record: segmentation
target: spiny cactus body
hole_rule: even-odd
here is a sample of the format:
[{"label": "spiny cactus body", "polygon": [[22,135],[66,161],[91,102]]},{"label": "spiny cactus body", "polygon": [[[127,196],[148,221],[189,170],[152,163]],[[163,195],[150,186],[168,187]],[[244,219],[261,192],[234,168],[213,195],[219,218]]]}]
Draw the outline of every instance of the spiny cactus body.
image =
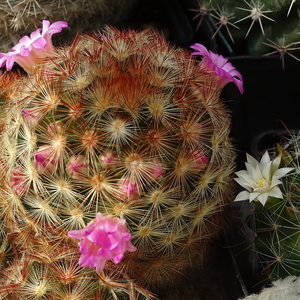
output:
[{"label": "spiny cactus body", "polygon": [[199,0],[192,10],[197,17],[198,21],[202,23],[204,17],[210,15],[212,21],[215,27],[213,37],[215,37],[217,32],[221,31],[228,41],[232,48],[232,54],[237,55],[267,55],[276,54],[280,57],[284,68],[284,56],[289,55],[299,60],[297,54],[300,42],[299,35],[299,2],[291,0],[250,0],[246,1],[228,0],[221,0],[203,1]]},{"label": "spiny cactus body", "polygon": [[[223,207],[231,199],[234,152],[229,136],[230,120],[220,97],[221,87],[214,75],[206,70],[186,51],[171,46],[155,31],[121,31],[108,27],[97,36],[79,35],[70,47],[59,48],[56,54],[39,66],[31,76],[18,79],[6,100],[6,107],[1,118],[4,128],[1,134],[1,198],[0,202],[2,237],[2,262],[0,295],[5,299],[14,299],[12,294],[23,297],[37,280],[43,287],[43,299],[68,299],[56,296],[81,291],[87,295],[79,299],[101,299],[100,293],[147,293],[129,281],[122,283],[122,279],[130,278],[140,285],[154,290],[171,282],[187,267],[203,261],[209,244],[224,224]],[[83,228],[98,212],[125,219],[136,251],[127,253],[119,265],[108,262],[103,273],[98,274],[93,270],[80,268],[77,264],[79,255],[77,241],[67,236],[68,231]],[[29,295],[39,295],[37,289]]]},{"label": "spiny cactus body", "polygon": [[276,145],[276,154],[281,156],[281,162],[280,167],[289,167],[294,169],[281,179],[282,183],[279,186],[284,199],[269,197],[264,206],[259,203],[254,204],[254,214],[250,216],[248,224],[254,232],[254,248],[258,255],[261,264],[263,276],[268,280],[272,281],[292,275],[300,276],[300,236],[299,232],[300,224],[300,216],[299,212],[300,198],[300,188],[299,157],[300,141],[299,136],[293,135],[287,143],[282,146]]}]

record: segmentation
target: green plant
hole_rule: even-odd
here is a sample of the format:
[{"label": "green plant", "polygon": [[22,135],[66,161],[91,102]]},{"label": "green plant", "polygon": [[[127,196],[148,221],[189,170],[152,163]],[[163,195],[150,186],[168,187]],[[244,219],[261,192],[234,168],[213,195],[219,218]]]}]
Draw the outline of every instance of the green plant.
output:
[{"label": "green plant", "polygon": [[[102,299],[102,295],[126,294],[133,298],[139,293],[145,296],[146,292],[131,281],[155,291],[174,281],[187,267],[203,262],[212,239],[220,232],[224,223],[224,207],[231,200],[235,152],[229,137],[230,117],[220,97],[222,86],[231,79],[220,81],[214,71],[205,68],[186,51],[170,46],[157,31],[118,31],[110,26],[97,35],[79,35],[71,45],[61,48],[36,66],[30,76],[20,78],[14,82],[1,117],[3,128],[1,135],[1,193],[0,204],[2,236],[3,243],[0,294],[4,299],[21,299],[29,295],[34,299],[74,299],[66,295],[83,291],[76,299]],[[109,261],[101,274],[78,266],[79,251],[76,240],[66,236],[69,231],[83,228],[99,212],[125,219],[136,251],[127,253],[118,266]]]},{"label": "green plant", "polygon": [[195,8],[191,9],[196,15],[200,24],[205,16],[210,16],[211,20],[215,27],[212,37],[215,38],[217,32],[221,31],[227,39],[232,49],[230,54],[237,55],[267,55],[276,54],[280,56],[284,69],[284,59],[287,54],[297,60],[300,60],[295,54],[300,48],[299,31],[300,33],[299,22],[299,2],[294,0],[250,0],[246,1],[228,0],[222,0],[202,1],[198,0]]},{"label": "green plant", "polygon": [[[264,204],[259,201],[253,201],[253,213],[249,216],[247,225],[253,230],[253,246],[259,260],[261,267],[261,273],[266,281],[272,281],[292,275],[299,276],[300,272],[299,261],[300,263],[300,234],[299,236],[300,220],[299,208],[300,202],[300,192],[299,185],[300,181],[299,162],[300,138],[298,135],[293,135],[284,143],[276,146],[274,156],[280,165],[277,173],[282,175],[280,183],[278,175],[273,175],[274,183],[276,182],[280,191],[267,196]],[[253,193],[260,192],[259,188],[255,187]],[[271,163],[267,163],[264,168],[269,168]],[[243,174],[237,173],[241,179]],[[273,159],[272,164],[278,164]],[[266,181],[270,179],[263,177]]]}]

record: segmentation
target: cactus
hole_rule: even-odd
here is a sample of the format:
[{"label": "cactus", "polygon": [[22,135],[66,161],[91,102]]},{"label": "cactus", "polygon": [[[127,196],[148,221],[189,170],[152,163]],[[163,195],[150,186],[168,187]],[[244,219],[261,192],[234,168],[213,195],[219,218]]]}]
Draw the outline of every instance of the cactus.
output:
[{"label": "cactus", "polygon": [[[231,200],[235,152],[229,137],[230,117],[220,97],[223,85],[211,70],[206,70],[188,51],[169,45],[158,32],[150,30],[138,32],[132,30],[120,31],[111,27],[107,27],[97,35],[79,35],[71,45],[63,47],[39,64],[29,76],[17,78],[9,98],[3,93],[6,103],[1,119],[4,127],[1,137],[1,193],[0,204],[2,236],[0,294],[3,299],[21,299],[30,292],[32,299],[67,299],[67,293],[80,292],[86,295],[75,299],[100,299],[104,295],[126,294],[133,298],[136,293],[148,296],[140,286],[155,291],[171,283],[190,266],[203,262],[211,242],[224,225],[224,207]],[[67,236],[68,231],[83,229],[99,212],[125,220],[137,250],[126,254],[118,266],[109,261],[101,273],[78,266],[79,251],[76,240]]]},{"label": "cactus", "polygon": [[108,0],[53,0],[25,0],[21,1],[17,0],[9,0],[5,1],[1,1],[0,12],[0,29],[1,33],[0,42],[0,52],[7,52],[12,46],[18,42],[19,37],[35,30],[40,24],[40,20],[47,19],[53,22],[59,20],[65,20],[71,25],[71,29],[67,33],[60,36],[57,42],[71,42],[78,31],[92,32],[97,28],[101,28],[105,23],[115,24],[119,23],[127,17],[136,0]]},{"label": "cactus", "polygon": [[282,65],[284,69],[284,59],[287,54],[299,61],[295,51],[300,50],[299,30],[300,32],[299,21],[299,1],[291,0],[250,0],[246,1],[228,0],[220,0],[204,1],[198,0],[194,8],[191,9],[197,18],[199,23],[197,29],[202,22],[204,17],[209,15],[215,28],[212,38],[216,36],[217,32],[222,32],[227,39],[232,49],[230,54],[237,55],[265,55],[277,54],[282,61]]},{"label": "cactus", "polygon": [[299,233],[300,221],[299,207],[300,203],[300,191],[299,184],[300,180],[299,173],[299,161],[300,137],[297,135],[292,135],[287,142],[281,145],[279,143],[274,150],[274,157],[280,158],[279,170],[282,174],[289,172],[281,178],[281,183],[278,182],[279,176],[274,176],[280,190],[281,197],[273,195],[269,196],[264,204],[257,201],[253,201],[253,213],[249,216],[247,224],[253,231],[253,245],[261,266],[261,272],[265,281],[272,281],[292,275],[300,276],[300,237]]}]

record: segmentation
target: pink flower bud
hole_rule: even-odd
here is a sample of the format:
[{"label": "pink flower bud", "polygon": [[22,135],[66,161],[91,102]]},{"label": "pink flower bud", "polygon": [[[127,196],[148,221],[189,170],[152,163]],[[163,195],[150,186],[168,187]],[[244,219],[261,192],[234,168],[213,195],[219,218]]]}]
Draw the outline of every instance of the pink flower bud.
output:
[{"label": "pink flower bud", "polygon": [[39,117],[37,113],[32,109],[24,109],[23,111],[22,109],[22,114],[25,120],[35,123],[39,120]]},{"label": "pink flower bud", "polygon": [[87,173],[88,164],[84,156],[80,155],[79,156],[75,156],[71,157],[69,161],[66,166],[66,172],[73,178],[78,178]]},{"label": "pink flower bud", "polygon": [[151,179],[155,180],[153,181],[160,179],[160,178],[163,174],[163,172],[164,172],[162,163],[159,160],[155,159],[154,159],[150,167],[149,174],[150,172]]},{"label": "pink flower bud", "polygon": [[27,179],[26,175],[19,166],[17,166],[12,169],[10,177],[10,186],[15,193],[19,196],[21,196],[25,191],[28,179]]},{"label": "pink flower bud", "polygon": [[138,188],[137,183],[136,183],[131,180],[127,178],[124,178],[120,180],[118,186],[119,186],[118,193],[118,198],[119,196],[121,200],[129,200],[134,199],[134,198],[139,196]]},{"label": "pink flower bud", "polygon": [[125,221],[109,215],[105,216],[100,213],[98,213],[95,220],[91,221],[84,229],[78,230],[73,230],[68,232],[68,236],[72,238],[80,239],[79,248],[81,255],[79,262],[79,266],[86,267],[95,268],[98,273],[103,270],[107,260],[112,260],[116,265],[120,262],[126,251],[133,252],[137,249],[131,244],[131,236],[126,225]]},{"label": "pink flower bud", "polygon": [[50,133],[57,134],[61,134],[63,132],[64,126],[62,121],[56,121],[58,122],[49,123],[47,127],[47,131]]},{"label": "pink flower bud", "polygon": [[38,149],[38,150],[34,156],[34,165],[38,172],[43,173],[48,173],[53,171],[57,166],[57,159],[55,159],[54,151],[53,151],[52,147],[48,146],[43,146]]},{"label": "pink flower bud", "polygon": [[105,167],[112,167],[116,166],[117,162],[118,159],[116,154],[112,152],[109,151],[109,152],[104,153],[100,158],[101,162],[104,168]]},{"label": "pink flower bud", "polygon": [[192,161],[197,169],[202,169],[206,166],[209,161],[209,159],[208,157],[204,155],[204,153],[199,150],[196,150],[192,152],[191,157]]}]

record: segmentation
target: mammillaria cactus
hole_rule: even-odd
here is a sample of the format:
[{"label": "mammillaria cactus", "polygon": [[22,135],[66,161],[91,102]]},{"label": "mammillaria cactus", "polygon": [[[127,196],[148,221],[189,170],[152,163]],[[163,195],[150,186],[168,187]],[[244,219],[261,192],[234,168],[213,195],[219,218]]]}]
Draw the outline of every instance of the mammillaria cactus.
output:
[{"label": "mammillaria cactus", "polygon": [[[248,198],[255,204],[253,207],[253,214],[249,215],[248,226],[254,231],[254,248],[261,264],[261,273],[267,281],[272,281],[292,275],[299,276],[300,272],[299,264],[300,260],[300,243],[299,228],[300,224],[299,205],[300,205],[299,198],[299,155],[300,139],[298,135],[292,135],[287,143],[276,146],[276,156],[273,160],[267,159],[268,154],[265,154],[263,159],[264,163],[257,164],[253,167],[256,160],[249,156],[251,166],[248,165],[247,171],[241,171],[237,172],[238,177],[237,181],[244,187],[247,188],[248,192],[242,192],[237,196],[237,200]],[[259,173],[258,169],[263,165],[263,169],[270,171],[271,177]],[[252,181],[257,183],[255,188],[249,181],[250,173],[257,175],[250,176],[257,179]]]},{"label": "mammillaria cactus", "polygon": [[[220,96],[223,86],[234,79],[238,81],[242,92],[241,76],[225,59],[213,69],[214,62],[209,52],[202,54],[205,65],[195,59],[188,51],[169,45],[158,32],[150,30],[138,32],[132,30],[122,31],[107,26],[99,35],[78,35],[72,45],[61,48],[39,60],[35,67],[30,68],[30,75],[14,81],[11,93],[2,93],[6,103],[0,119],[4,126],[1,136],[1,191],[0,204],[2,236],[0,294],[5,299],[23,299],[25,295],[47,299],[74,299],[66,295],[80,294],[77,299],[97,299],[124,294],[134,299],[138,294],[149,295],[139,285],[153,290],[170,283],[187,267],[203,261],[210,242],[220,231],[224,223],[223,208],[231,200],[235,152],[229,137],[230,119]],[[2,60],[2,65],[13,55],[9,52]],[[217,70],[223,71],[224,80],[220,80]],[[34,40],[25,49],[33,49]],[[78,241],[73,238],[83,239],[78,249]],[[82,268],[89,266],[98,270]],[[127,240],[123,244],[121,235]],[[81,250],[82,257],[78,265]],[[120,224],[113,219],[120,219]]]},{"label": "mammillaria cactus", "polygon": [[288,55],[298,60],[300,59],[294,52],[300,49],[299,45],[300,41],[299,36],[299,2],[294,0],[250,0],[246,1],[232,0],[215,0],[207,1],[197,0],[195,7],[190,9],[192,10],[198,23],[196,28],[198,29],[201,25],[205,16],[209,15],[215,28],[212,37],[213,39],[220,30],[228,40],[233,55],[265,55],[278,54],[284,68],[284,57]]}]

